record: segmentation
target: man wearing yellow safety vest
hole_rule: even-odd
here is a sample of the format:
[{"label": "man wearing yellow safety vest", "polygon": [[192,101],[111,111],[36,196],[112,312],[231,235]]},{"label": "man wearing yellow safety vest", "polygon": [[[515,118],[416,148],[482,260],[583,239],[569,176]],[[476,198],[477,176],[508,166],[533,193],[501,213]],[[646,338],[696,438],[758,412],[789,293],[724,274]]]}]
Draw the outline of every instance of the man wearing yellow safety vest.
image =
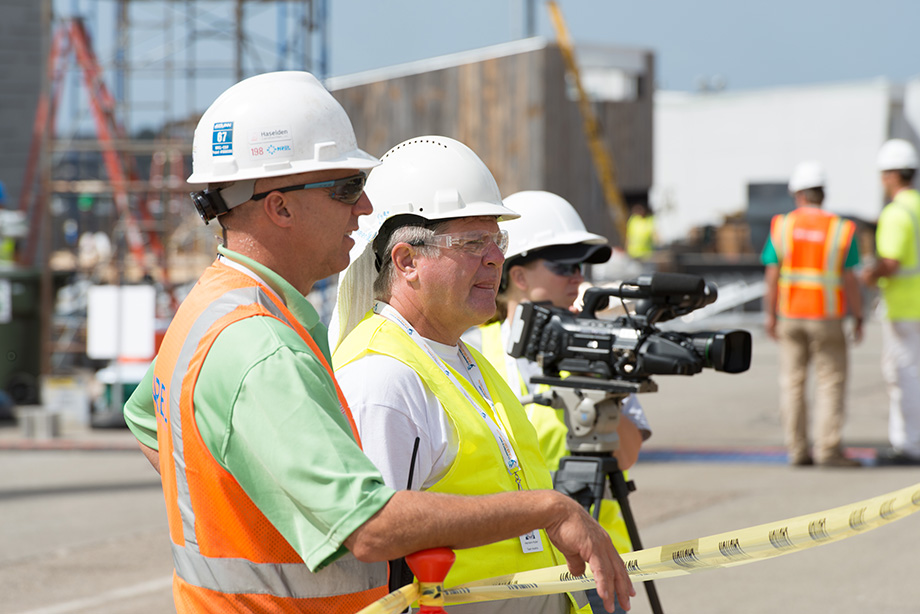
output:
[{"label": "man wearing yellow safety vest", "polygon": [[911,143],[902,139],[892,139],[883,144],[878,155],[878,166],[885,195],[889,201],[879,216],[876,237],[877,260],[863,271],[863,281],[870,285],[878,284],[882,294],[880,309],[882,324],[882,371],[889,393],[889,438],[891,449],[883,451],[878,458],[880,464],[920,465],[920,195],[912,185],[918,165],[917,151]]},{"label": "man wearing yellow safety vest", "polygon": [[[506,197],[503,203],[521,216],[498,224],[509,233],[509,245],[504,264],[499,299],[500,320],[468,332],[463,338],[477,346],[521,398],[547,391],[547,387],[530,383],[531,377],[542,373],[537,364],[523,357],[515,359],[505,353],[506,344],[511,334],[511,318],[522,301],[550,301],[554,307],[573,310],[584,278],[583,265],[604,263],[611,257],[611,250],[605,237],[588,232],[574,207],[560,196],[544,191],[522,191]],[[557,471],[561,458],[569,454],[566,438],[568,433],[562,409],[531,403],[524,407],[538,434],[541,450],[551,471]],[[623,404],[618,426],[619,446],[615,454],[620,469],[625,470],[635,464],[641,443],[652,434],[637,395],[631,394]],[[618,502],[604,500],[599,518],[619,552],[629,552],[632,548]]]},{"label": "man wearing yellow safety vest", "polygon": [[205,223],[217,218],[224,238],[217,257],[180,306],[164,338],[154,365],[125,407],[125,418],[147,458],[161,474],[175,568],[173,590],[178,613],[219,612],[283,613],[314,612],[351,614],[387,594],[387,561],[431,547],[471,548],[541,530],[564,551],[572,573],[581,573],[588,561],[612,607],[615,592],[622,598],[633,592],[623,565],[602,529],[576,504],[549,490],[464,497],[393,490],[364,452],[352,415],[331,370],[326,328],[306,298],[314,283],[346,268],[359,219],[373,211],[364,191],[366,172],[381,162],[357,147],[353,128],[343,109],[312,74],[301,72],[275,72],[251,77],[227,89],[202,116],[194,136],[192,183],[206,183],[208,188],[191,196]]},{"label": "man wearing yellow safety vest", "polygon": [[633,259],[643,261],[649,260],[654,251],[655,241],[655,234],[654,217],[645,203],[639,203],[632,206],[627,222],[626,247],[627,254]]},{"label": "man wearing yellow safety vest", "polygon": [[[489,362],[459,339],[464,331],[487,320],[493,314],[507,239],[496,221],[516,214],[502,204],[498,187],[486,166],[467,146],[447,137],[425,136],[402,142],[382,157],[382,165],[371,174],[366,188],[376,210],[361,227],[350,265],[340,279],[338,301],[330,332],[334,367],[368,454],[391,487],[469,495],[549,489],[553,486],[534,433],[519,402]],[[562,557],[544,531],[523,528],[518,535],[506,540],[456,552],[456,560],[445,582],[450,586],[492,576],[559,565]],[[566,595],[553,595],[448,607],[448,612],[562,613],[571,609]]]},{"label": "man wearing yellow safety vest", "polygon": [[[854,268],[859,262],[858,244],[855,240],[855,224],[821,208],[824,199],[825,171],[817,162],[808,161],[798,164],[790,178],[789,189],[795,200],[796,207],[791,213],[773,217],[769,236],[762,253],[766,285],[765,306],[767,334],[780,342],[780,379],[781,413],[789,463],[794,466],[820,465],[838,467],[860,467],[859,462],[844,455],[841,444],[844,415],[844,399],[847,376],[847,340],[842,321],[848,312],[855,318],[854,336],[857,342],[861,339],[863,318],[861,297]],[[814,365],[816,381],[816,407],[817,421],[813,455],[809,443],[806,398],[806,377],[809,364]]]}]

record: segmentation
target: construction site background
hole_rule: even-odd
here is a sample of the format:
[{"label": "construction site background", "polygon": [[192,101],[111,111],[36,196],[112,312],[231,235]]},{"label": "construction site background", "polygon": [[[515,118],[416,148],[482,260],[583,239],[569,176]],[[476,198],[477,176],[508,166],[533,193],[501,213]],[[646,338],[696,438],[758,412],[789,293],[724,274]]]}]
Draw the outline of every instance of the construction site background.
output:
[{"label": "construction site background", "polygon": [[[0,156],[0,172],[9,174],[0,237],[8,263],[0,265],[0,342],[9,348],[0,386],[16,405],[31,406],[52,402],[46,382],[89,381],[91,399],[85,415],[117,411],[118,401],[133,388],[98,380],[136,373],[119,354],[103,358],[87,356],[88,293],[94,286],[150,284],[156,291],[152,336],[160,335],[189,287],[216,255],[220,225],[202,225],[187,194],[201,187],[187,184],[193,130],[201,113],[219,91],[245,76],[269,70],[302,69],[325,75],[324,22],[328,7],[324,1],[276,2],[237,0],[173,3],[112,0],[72,13],[59,2],[18,0],[0,7],[0,22],[22,24],[0,41],[0,58],[7,59],[21,85],[5,94],[20,112],[1,115],[20,157]],[[424,132],[451,135],[472,147],[487,163],[505,194],[524,189],[543,189],[560,194],[575,205],[588,227],[622,248],[622,226],[629,206],[650,204],[657,220],[672,221],[678,212],[705,208],[705,199],[677,203],[653,194],[658,166],[654,51],[635,47],[571,44],[560,15],[556,42],[533,37],[495,46],[327,80],[327,85],[352,118],[359,141],[367,151],[381,156],[392,144]],[[631,261],[619,251],[609,265],[590,270],[591,281],[602,284],[652,270],[696,273],[724,287],[720,310],[757,312],[762,271],[759,258],[772,213],[792,210],[792,199],[776,181],[764,206],[755,212],[743,202],[660,242],[647,262]],[[318,282],[310,298],[325,321],[330,317],[335,294],[335,278]],[[862,253],[874,252],[872,220],[859,219]]]}]

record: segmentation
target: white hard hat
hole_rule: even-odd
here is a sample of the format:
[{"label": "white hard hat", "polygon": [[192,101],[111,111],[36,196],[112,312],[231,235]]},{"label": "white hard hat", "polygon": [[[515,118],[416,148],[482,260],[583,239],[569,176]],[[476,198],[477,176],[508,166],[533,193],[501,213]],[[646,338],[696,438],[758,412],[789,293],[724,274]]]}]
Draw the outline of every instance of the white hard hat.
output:
[{"label": "white hard hat", "polygon": [[246,182],[220,191],[226,209],[242,204],[252,196],[252,185],[255,179],[334,169],[366,170],[378,166],[379,160],[358,148],[352,124],[343,108],[312,74],[299,71],[282,71],[258,75],[239,82],[222,93],[203,114],[194,133],[192,159],[193,172],[188,179],[188,183]]},{"label": "white hard hat", "polygon": [[902,139],[890,139],[883,144],[879,151],[877,161],[878,167],[880,171],[911,169],[918,169],[918,155],[916,149],[909,141]]},{"label": "white hard hat", "polygon": [[499,220],[515,218],[519,215],[503,205],[498,187],[491,173],[479,157],[465,145],[451,138],[440,136],[424,136],[405,141],[394,147],[381,158],[382,165],[370,174],[365,188],[373,207],[373,214],[359,218],[359,228],[352,236],[355,242],[350,254],[350,265],[340,274],[336,305],[329,328],[330,347],[334,348],[360,321],[373,304],[373,285],[377,272],[375,264],[374,241],[385,221],[406,215],[406,222],[419,218],[432,221],[467,217],[494,216]]},{"label": "white hard hat", "polygon": [[824,188],[826,180],[824,167],[819,162],[813,161],[805,161],[798,164],[791,175],[788,187],[790,193],[793,194],[800,191],[813,188]]},{"label": "white hard hat", "polygon": [[509,247],[506,253],[506,262],[510,262],[517,257],[525,257],[537,250],[549,255],[552,260],[577,263],[585,262],[596,263],[605,262],[610,258],[611,250],[605,237],[587,231],[583,222],[574,207],[564,198],[546,191],[521,191],[503,199],[506,206],[520,214],[520,218],[501,222],[502,227],[509,232]]}]

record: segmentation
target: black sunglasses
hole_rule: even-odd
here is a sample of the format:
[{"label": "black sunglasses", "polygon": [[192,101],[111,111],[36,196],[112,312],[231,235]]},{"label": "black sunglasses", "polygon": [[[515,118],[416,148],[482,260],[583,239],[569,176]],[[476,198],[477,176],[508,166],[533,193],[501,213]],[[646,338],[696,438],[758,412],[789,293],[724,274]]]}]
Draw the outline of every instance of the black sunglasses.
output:
[{"label": "black sunglasses", "polygon": [[544,265],[549,271],[555,275],[565,277],[569,277],[583,273],[583,263],[569,264],[565,264],[553,261],[544,260]]},{"label": "black sunglasses", "polygon": [[363,171],[355,175],[339,179],[277,188],[254,195],[250,199],[254,201],[264,198],[273,192],[287,192],[310,189],[330,188],[328,197],[353,206],[360,198],[363,193],[367,176]]}]

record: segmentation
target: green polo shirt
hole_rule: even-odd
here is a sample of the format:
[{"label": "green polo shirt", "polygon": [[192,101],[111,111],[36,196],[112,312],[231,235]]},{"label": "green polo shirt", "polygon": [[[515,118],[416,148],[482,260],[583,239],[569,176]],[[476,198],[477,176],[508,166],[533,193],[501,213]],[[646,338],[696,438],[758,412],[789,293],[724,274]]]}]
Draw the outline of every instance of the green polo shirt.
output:
[{"label": "green polo shirt", "polygon": [[876,244],[879,257],[899,261],[899,270],[894,276],[880,278],[878,284],[884,299],[887,318],[891,320],[920,320],[920,276],[918,256],[918,235],[920,228],[920,193],[913,189],[906,189],[898,192],[890,203],[884,207],[879,217],[876,235]]},{"label": "green polo shirt", "polygon": [[[219,464],[232,474],[255,504],[289,542],[314,572],[345,553],[344,540],[383,506],[395,492],[385,485],[379,472],[356,444],[339,402],[331,376],[294,330],[272,317],[250,317],[228,326],[216,339],[203,364],[194,394],[197,425],[205,444]],[[319,320],[318,314],[302,294],[274,272],[240,255],[220,247],[221,255],[250,269],[281,296],[288,308],[309,332],[329,362],[326,328]],[[157,450],[151,368],[123,409],[127,424],[141,443]]]}]

